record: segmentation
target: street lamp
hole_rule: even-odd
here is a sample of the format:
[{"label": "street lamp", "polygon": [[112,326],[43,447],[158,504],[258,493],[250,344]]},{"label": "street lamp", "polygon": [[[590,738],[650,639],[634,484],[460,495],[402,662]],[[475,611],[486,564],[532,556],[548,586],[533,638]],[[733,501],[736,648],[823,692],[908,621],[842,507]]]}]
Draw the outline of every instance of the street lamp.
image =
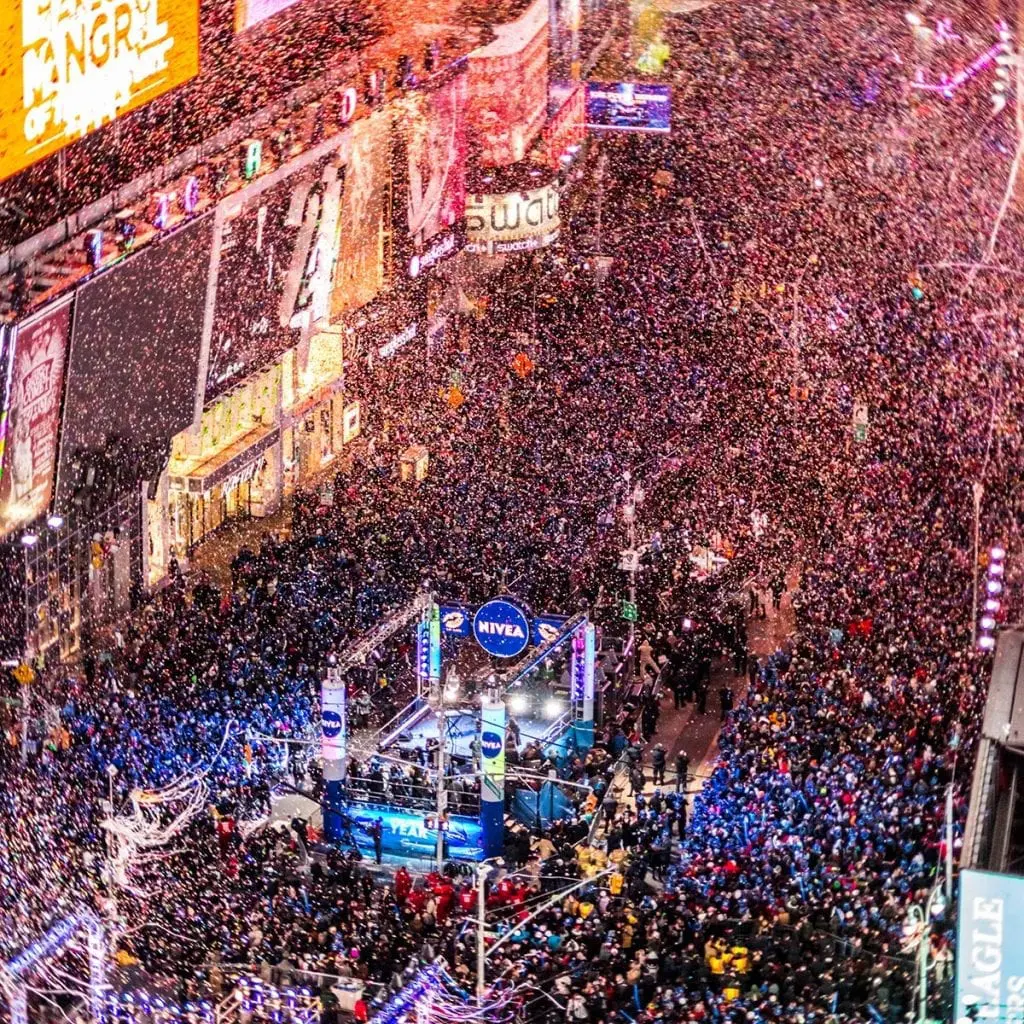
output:
[{"label": "street lamp", "polygon": [[485,935],[486,913],[486,891],[485,884],[487,875],[491,872],[493,866],[485,861],[477,865],[477,884],[478,888],[477,911],[477,962],[476,995],[478,1006],[483,1004],[486,987],[486,954]]},{"label": "street lamp", "polygon": [[939,918],[944,914],[946,907],[946,899],[942,892],[941,880],[937,880],[924,907],[919,904],[912,904],[908,907],[904,929],[909,939],[918,936],[916,952],[918,976],[918,1008],[917,1021],[922,1024],[927,1021],[928,972],[935,964],[930,958],[930,947],[931,925],[933,918]]}]

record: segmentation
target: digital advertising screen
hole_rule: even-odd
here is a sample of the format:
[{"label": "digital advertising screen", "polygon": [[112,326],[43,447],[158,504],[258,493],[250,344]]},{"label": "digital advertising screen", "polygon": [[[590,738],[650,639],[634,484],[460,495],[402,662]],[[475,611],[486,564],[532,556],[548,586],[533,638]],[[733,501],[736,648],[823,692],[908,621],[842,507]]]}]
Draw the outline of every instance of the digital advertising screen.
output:
[{"label": "digital advertising screen", "polygon": [[84,285],[77,294],[71,340],[57,482],[57,508],[64,508],[71,497],[70,462],[79,449],[102,450],[112,436],[125,440],[167,440],[190,425],[194,418],[213,227],[212,213],[153,243]]},{"label": "digital advertising screen", "polygon": [[71,301],[64,301],[19,324],[11,334],[8,346],[9,387],[5,384],[7,406],[3,413],[3,471],[0,477],[0,536],[48,511],[52,495],[71,308]]},{"label": "digital advertising screen", "polygon": [[972,1020],[1015,1020],[1024,1016],[1024,945],[1019,941],[1016,929],[1024,918],[1024,878],[975,870],[963,870],[960,874],[959,910],[957,924],[955,1004],[954,1022],[964,1024]]},{"label": "digital advertising screen", "polygon": [[242,32],[259,24],[279,13],[301,2],[301,0],[236,0],[235,17],[235,26],[236,32]]},{"label": "digital advertising screen", "polygon": [[494,27],[496,39],[471,52],[469,62],[469,122],[480,166],[508,166],[525,158],[533,141],[542,129],[547,113],[549,34],[547,0],[537,0],[514,22]]},{"label": "digital advertising screen", "polygon": [[0,5],[0,180],[10,176],[129,111],[139,107],[199,74],[199,0],[89,0],[85,3],[56,0],[4,0]]},{"label": "digital advertising screen", "polygon": [[656,133],[669,133],[671,129],[671,87],[664,85],[589,82],[587,86],[587,126],[591,129]]},{"label": "digital advertising screen", "polygon": [[557,186],[553,184],[526,191],[491,195],[471,195],[467,201],[466,224],[466,249],[470,252],[492,255],[533,250],[550,244],[558,238],[560,231],[560,199]]},{"label": "digital advertising screen", "polygon": [[331,320],[338,320],[346,313],[366,305],[380,292],[385,280],[384,237],[386,211],[386,193],[390,171],[391,128],[389,111],[378,111],[353,123],[350,128],[351,139],[341,204],[340,223],[336,268],[330,302]]},{"label": "digital advertising screen", "polygon": [[411,277],[458,252],[461,247],[460,233],[465,212],[467,139],[466,124],[468,85],[464,62],[459,70],[443,77],[438,84],[409,94],[410,116],[402,119],[402,137],[405,149],[407,226],[410,250],[409,271]]},{"label": "digital advertising screen", "polygon": [[341,197],[347,174],[335,150],[286,175],[276,172],[224,201],[217,210],[213,246],[214,254],[210,288],[215,292],[204,401],[209,403],[254,371],[268,365],[299,341],[304,325],[322,320],[328,314],[337,250]]}]

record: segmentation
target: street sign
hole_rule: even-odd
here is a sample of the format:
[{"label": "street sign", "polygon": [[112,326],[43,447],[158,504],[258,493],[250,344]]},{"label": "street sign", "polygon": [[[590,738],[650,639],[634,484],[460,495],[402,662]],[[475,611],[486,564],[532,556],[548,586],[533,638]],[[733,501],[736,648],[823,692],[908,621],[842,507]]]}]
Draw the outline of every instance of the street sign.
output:
[{"label": "street sign", "polygon": [[862,443],[866,441],[867,439],[868,428],[866,424],[855,424],[853,431],[855,441]]},{"label": "street sign", "polygon": [[638,571],[641,554],[638,550],[628,548],[620,551],[620,559],[619,566],[620,570],[632,573]]},{"label": "street sign", "polygon": [[621,601],[621,616],[624,621],[636,623],[638,620],[638,612],[636,604],[626,600]]}]

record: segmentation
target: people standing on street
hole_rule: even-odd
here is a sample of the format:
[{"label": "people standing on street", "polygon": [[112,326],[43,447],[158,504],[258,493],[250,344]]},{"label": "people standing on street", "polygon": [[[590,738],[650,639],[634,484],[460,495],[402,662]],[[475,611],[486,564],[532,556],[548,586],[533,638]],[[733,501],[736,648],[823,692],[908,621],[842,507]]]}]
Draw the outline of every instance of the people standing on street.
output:
[{"label": "people standing on street", "polygon": [[680,749],[677,753],[675,761],[676,781],[676,791],[677,793],[686,791],[689,772],[689,757],[685,750]]},{"label": "people standing on street", "polygon": [[659,742],[655,744],[652,753],[652,766],[653,782],[656,787],[664,785],[667,759],[667,753],[663,744]]},{"label": "people standing on street", "polygon": [[723,722],[733,707],[734,696],[730,687],[726,685],[721,687],[719,691],[720,703],[720,717]]}]

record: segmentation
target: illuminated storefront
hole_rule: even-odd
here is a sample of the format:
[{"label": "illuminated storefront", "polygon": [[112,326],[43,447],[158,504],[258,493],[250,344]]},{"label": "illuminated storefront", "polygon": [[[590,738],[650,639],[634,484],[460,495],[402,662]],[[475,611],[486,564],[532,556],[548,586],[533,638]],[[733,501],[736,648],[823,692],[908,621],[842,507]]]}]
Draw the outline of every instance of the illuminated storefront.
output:
[{"label": "illuminated storefront", "polygon": [[345,445],[344,414],[345,407],[342,356],[342,334],[340,328],[332,328],[314,335],[309,341],[286,353],[283,360],[282,449],[285,494],[329,468]]},{"label": "illuminated storefront", "polygon": [[281,366],[280,362],[237,385],[204,410],[198,428],[191,428],[174,437],[169,466],[147,503],[148,548],[146,574],[150,585],[165,576],[170,557],[187,558],[194,547],[227,521],[242,518],[261,518],[279,510],[282,494],[281,421]]}]

